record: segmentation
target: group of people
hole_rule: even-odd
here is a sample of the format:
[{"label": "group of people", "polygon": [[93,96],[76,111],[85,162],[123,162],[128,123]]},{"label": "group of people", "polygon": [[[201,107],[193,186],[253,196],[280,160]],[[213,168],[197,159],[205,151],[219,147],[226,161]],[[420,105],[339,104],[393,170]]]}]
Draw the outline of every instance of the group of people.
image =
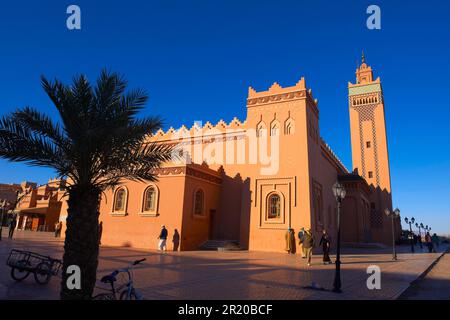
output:
[{"label": "group of people", "polygon": [[[429,232],[427,232],[424,238],[425,245],[427,248],[429,253],[436,253],[439,246],[440,241],[439,238],[435,232],[432,236],[431,236]],[[416,244],[418,241],[420,245],[421,243],[422,245],[422,240],[421,236],[416,236],[416,238],[414,242]]]},{"label": "group of people", "polygon": [[[312,257],[313,249],[315,245],[315,240],[313,235],[311,229],[307,229],[301,228],[298,234],[299,244],[301,247],[301,254],[302,258],[307,260],[308,266],[311,266],[311,261]],[[326,230],[323,230],[321,238],[319,242],[319,246],[322,246],[323,256],[323,264],[333,264],[329,255],[331,246],[331,239]],[[286,234],[286,251],[289,253],[295,253],[295,239],[294,230],[291,228],[289,228]]]},{"label": "group of people", "polygon": [[[311,229],[306,230],[303,228],[301,228],[298,234],[299,244],[301,247],[301,254],[302,258],[307,259],[308,266],[311,266],[312,251],[315,245],[315,240],[313,235]],[[423,242],[420,236],[415,235],[413,240],[415,245],[418,243],[421,245],[424,243],[429,253],[436,253],[439,246],[440,240],[436,233],[431,236],[429,232],[427,232],[424,238]],[[329,255],[331,246],[331,239],[326,230],[323,230],[319,245],[322,246],[323,256],[323,264],[333,264]],[[295,253],[295,237],[293,228],[288,228],[288,230],[286,233],[286,248],[285,250],[289,253]]]}]

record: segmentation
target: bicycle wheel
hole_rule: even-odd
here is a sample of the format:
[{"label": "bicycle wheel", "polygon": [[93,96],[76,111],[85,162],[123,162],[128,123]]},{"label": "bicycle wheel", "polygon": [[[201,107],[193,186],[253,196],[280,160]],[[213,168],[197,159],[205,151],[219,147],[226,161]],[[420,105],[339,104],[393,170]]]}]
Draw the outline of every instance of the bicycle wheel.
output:
[{"label": "bicycle wheel", "polygon": [[106,300],[104,301],[111,300],[116,300],[113,294],[111,293],[103,293],[99,294],[93,297],[92,300]]},{"label": "bicycle wheel", "polygon": [[49,282],[52,275],[51,272],[51,266],[49,263],[45,262],[40,262],[36,267],[34,274],[35,281],[40,284],[46,284]]},{"label": "bicycle wheel", "polygon": [[137,297],[134,289],[131,290],[129,298],[127,295],[128,295],[128,289],[123,290],[120,295],[120,300],[137,300]]},{"label": "bicycle wheel", "polygon": [[[25,269],[24,269],[25,267],[30,266],[30,263],[26,260],[21,260],[17,262],[17,266],[12,268],[11,271],[11,276],[14,280],[19,281],[21,281],[28,277],[28,276],[30,273],[31,272]],[[23,265],[24,268],[21,268]]]}]

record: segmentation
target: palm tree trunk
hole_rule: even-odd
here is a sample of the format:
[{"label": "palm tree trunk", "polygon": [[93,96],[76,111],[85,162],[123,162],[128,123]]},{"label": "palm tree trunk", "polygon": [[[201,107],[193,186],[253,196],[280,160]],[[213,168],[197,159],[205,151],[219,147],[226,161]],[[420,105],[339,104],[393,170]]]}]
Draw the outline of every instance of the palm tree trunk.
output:
[{"label": "palm tree trunk", "polygon": [[[60,296],[63,300],[73,299],[80,300],[86,300],[91,298],[95,285],[99,251],[98,228],[99,206],[101,192],[97,189],[91,186],[85,187],[75,186],[69,190],[68,209],[68,214],[66,222],[67,227],[64,248],[61,289]],[[78,266],[81,272],[80,276],[81,289],[73,288],[76,282],[72,276],[75,273],[66,273],[67,268],[73,265]]]}]

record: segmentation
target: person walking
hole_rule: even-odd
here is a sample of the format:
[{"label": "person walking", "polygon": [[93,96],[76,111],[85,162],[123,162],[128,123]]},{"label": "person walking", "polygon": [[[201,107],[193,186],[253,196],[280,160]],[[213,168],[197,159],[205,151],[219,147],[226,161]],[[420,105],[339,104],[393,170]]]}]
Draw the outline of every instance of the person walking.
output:
[{"label": "person walking", "polygon": [[439,238],[435,232],[431,238],[432,244],[432,252],[437,253],[437,252],[439,245]]},{"label": "person walking", "polygon": [[59,237],[61,232],[61,222],[59,221],[55,223],[55,225],[54,234],[55,238]]},{"label": "person walking", "polygon": [[305,259],[306,257],[305,248],[304,250],[303,244],[303,240],[305,231],[303,227],[302,227],[299,232],[298,235],[299,241],[299,245],[301,245],[301,255],[302,259]]},{"label": "person walking", "polygon": [[164,225],[162,225],[160,235],[159,233],[158,240],[159,238],[158,249],[160,251],[166,251],[167,249],[166,241],[167,241],[168,232]]},{"label": "person walking", "polygon": [[303,241],[302,243],[305,250],[306,259],[307,259],[308,266],[311,266],[312,252],[312,251],[314,247],[314,238],[312,234],[311,229],[309,229],[304,232]]},{"label": "person walking", "polygon": [[331,264],[332,262],[329,255],[330,249],[330,238],[326,230],[323,230],[322,236],[320,240],[319,246],[322,245],[323,253],[323,263],[326,264]]},{"label": "person walking", "polygon": [[180,235],[177,229],[174,229],[174,234],[172,239],[173,245],[173,251],[178,251],[179,246],[180,242]]},{"label": "person walking", "polygon": [[418,242],[421,250],[422,248],[423,250],[422,238],[421,234],[419,234],[417,240],[418,238]]},{"label": "person walking", "polygon": [[425,236],[425,242],[428,249],[428,252],[431,253],[433,248],[432,245],[432,240],[430,235],[428,231]]},{"label": "person walking", "polygon": [[16,227],[17,221],[17,216],[14,214],[10,220],[9,223],[9,234],[8,236],[11,240],[13,237],[14,231]]}]

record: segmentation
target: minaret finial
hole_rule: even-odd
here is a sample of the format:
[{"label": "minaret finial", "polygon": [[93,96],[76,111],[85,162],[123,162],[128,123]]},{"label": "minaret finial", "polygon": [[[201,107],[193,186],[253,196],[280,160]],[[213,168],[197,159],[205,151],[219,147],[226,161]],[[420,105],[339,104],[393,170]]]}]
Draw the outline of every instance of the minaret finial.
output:
[{"label": "minaret finial", "polygon": [[365,62],[365,57],[364,50],[362,50],[362,64],[366,63]]}]

